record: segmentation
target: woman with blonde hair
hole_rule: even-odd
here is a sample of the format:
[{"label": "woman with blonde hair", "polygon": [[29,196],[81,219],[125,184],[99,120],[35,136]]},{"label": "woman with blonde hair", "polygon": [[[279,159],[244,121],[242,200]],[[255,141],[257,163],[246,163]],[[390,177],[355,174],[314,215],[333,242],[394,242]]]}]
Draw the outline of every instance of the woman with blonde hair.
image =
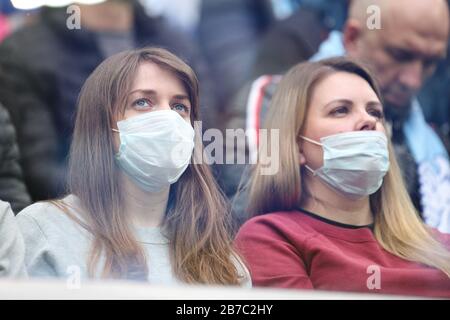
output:
[{"label": "woman with blonde hair", "polygon": [[[292,68],[283,78],[273,98],[266,117],[265,130],[279,130],[279,140],[273,142],[271,134],[260,142],[260,156],[252,171],[249,187],[249,213],[253,216],[238,232],[236,244],[249,267],[253,284],[259,286],[410,295],[450,297],[450,238],[424,225],[414,208],[403,184],[390,142],[384,120],[380,94],[373,78],[363,66],[346,58],[337,58],[322,61],[302,63]],[[264,174],[264,166],[268,163],[264,156],[274,143],[279,143],[278,171],[271,175]]]},{"label": "woman with blonde hair", "polygon": [[249,285],[246,271],[232,247],[226,203],[213,178],[207,165],[198,158],[202,156],[201,132],[195,130],[194,122],[199,118],[198,83],[193,70],[180,59],[166,50],[157,48],[146,48],[119,53],[109,58],[99,65],[86,81],[80,93],[69,163],[68,196],[58,200],[33,204],[19,213],[18,219],[26,244],[25,264],[31,277],[64,277],[73,272],[79,272],[82,278],[142,280],[160,284],[192,283],[226,285]]}]

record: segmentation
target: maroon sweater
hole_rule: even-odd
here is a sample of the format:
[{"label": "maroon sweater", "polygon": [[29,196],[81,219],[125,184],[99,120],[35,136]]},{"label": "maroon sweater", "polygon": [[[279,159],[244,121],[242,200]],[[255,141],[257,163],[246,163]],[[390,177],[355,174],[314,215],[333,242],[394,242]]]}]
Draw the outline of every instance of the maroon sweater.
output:
[{"label": "maroon sweater", "polygon": [[[440,270],[402,259],[384,250],[375,239],[370,226],[358,227],[337,223],[307,212],[294,211],[267,214],[253,218],[242,226],[236,238],[236,246],[242,255],[250,270],[254,286],[342,291],[442,297],[450,297],[450,278]],[[450,248],[450,235],[439,234],[447,248]]]}]

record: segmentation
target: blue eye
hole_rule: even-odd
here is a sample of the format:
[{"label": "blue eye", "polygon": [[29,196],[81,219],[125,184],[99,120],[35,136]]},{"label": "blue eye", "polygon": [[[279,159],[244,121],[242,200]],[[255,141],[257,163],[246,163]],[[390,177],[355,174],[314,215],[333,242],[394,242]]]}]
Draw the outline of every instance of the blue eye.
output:
[{"label": "blue eye", "polygon": [[149,108],[150,106],[151,108],[151,102],[147,99],[140,98],[142,99],[137,99],[137,100],[133,102],[132,106],[136,108],[136,109],[140,109],[140,110]]},{"label": "blue eye", "polygon": [[172,108],[173,110],[179,112],[184,112],[188,113],[189,112],[189,108],[183,104],[179,103],[177,103],[172,106]]}]

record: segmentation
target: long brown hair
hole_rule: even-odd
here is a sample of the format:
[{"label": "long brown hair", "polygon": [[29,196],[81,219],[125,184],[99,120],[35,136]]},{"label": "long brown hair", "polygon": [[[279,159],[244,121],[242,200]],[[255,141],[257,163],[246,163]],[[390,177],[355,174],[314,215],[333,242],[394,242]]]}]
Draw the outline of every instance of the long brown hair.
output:
[{"label": "long brown hair", "polygon": [[[313,62],[307,62],[296,65],[283,77],[271,102],[264,126],[267,129],[279,129],[279,142],[270,140],[271,135],[261,141],[258,161],[252,172],[249,193],[249,215],[258,215],[272,212],[297,210],[301,206],[308,194],[307,186],[302,183],[301,170],[299,170],[298,150],[298,138],[303,132],[312,93],[316,84],[328,75],[341,71],[355,74],[366,80],[381,100],[380,92],[374,79],[366,68],[356,62],[346,58],[336,58]],[[391,143],[389,141],[390,168],[383,181],[381,188],[374,194],[370,196],[370,206],[375,218],[375,228],[374,233],[381,246],[388,251],[402,258],[435,267],[450,275],[450,254],[438,241],[434,239],[430,230],[421,220],[413,205],[404,185]],[[271,148],[271,143],[279,143],[279,171],[274,175],[261,175],[262,166],[268,161],[264,157]]]},{"label": "long brown hair", "polygon": [[[68,214],[92,233],[93,241],[88,263],[89,272],[92,277],[97,270],[100,259],[104,254],[105,260],[102,273],[102,277],[145,278],[147,274],[147,266],[145,254],[132,233],[123,205],[123,194],[119,180],[119,169],[114,160],[114,140],[112,134],[112,127],[118,116],[124,113],[126,96],[139,66],[144,62],[150,62],[173,73],[184,85],[191,103],[191,124],[198,120],[199,112],[199,94],[198,81],[192,69],[179,58],[166,50],[158,48],[145,48],[119,53],[109,58],[99,65],[86,81],[80,93],[73,139],[70,152],[68,192],[80,198],[83,214],[80,220],[68,210],[67,204],[57,200],[57,205],[64,208]],[[236,256],[232,248],[227,204],[214,179],[208,166],[200,161],[194,161],[194,157],[201,157],[203,148],[200,138],[201,134],[196,127],[196,138],[194,150],[190,165],[179,180],[169,188],[169,203],[163,224],[164,230],[171,242],[171,257],[174,274],[183,281],[189,283],[238,284],[240,280],[236,264]]]}]

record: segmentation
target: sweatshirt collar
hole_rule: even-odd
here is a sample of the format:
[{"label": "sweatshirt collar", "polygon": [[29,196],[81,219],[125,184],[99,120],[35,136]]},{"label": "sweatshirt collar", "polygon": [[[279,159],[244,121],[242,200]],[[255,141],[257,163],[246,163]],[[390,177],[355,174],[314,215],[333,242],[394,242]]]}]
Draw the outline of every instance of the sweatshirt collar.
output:
[{"label": "sweatshirt collar", "polygon": [[300,214],[300,219],[305,222],[318,232],[324,234],[347,241],[352,242],[377,242],[373,234],[374,224],[371,224],[362,226],[358,226],[337,222],[320,216],[316,214],[300,208],[296,211]]}]

